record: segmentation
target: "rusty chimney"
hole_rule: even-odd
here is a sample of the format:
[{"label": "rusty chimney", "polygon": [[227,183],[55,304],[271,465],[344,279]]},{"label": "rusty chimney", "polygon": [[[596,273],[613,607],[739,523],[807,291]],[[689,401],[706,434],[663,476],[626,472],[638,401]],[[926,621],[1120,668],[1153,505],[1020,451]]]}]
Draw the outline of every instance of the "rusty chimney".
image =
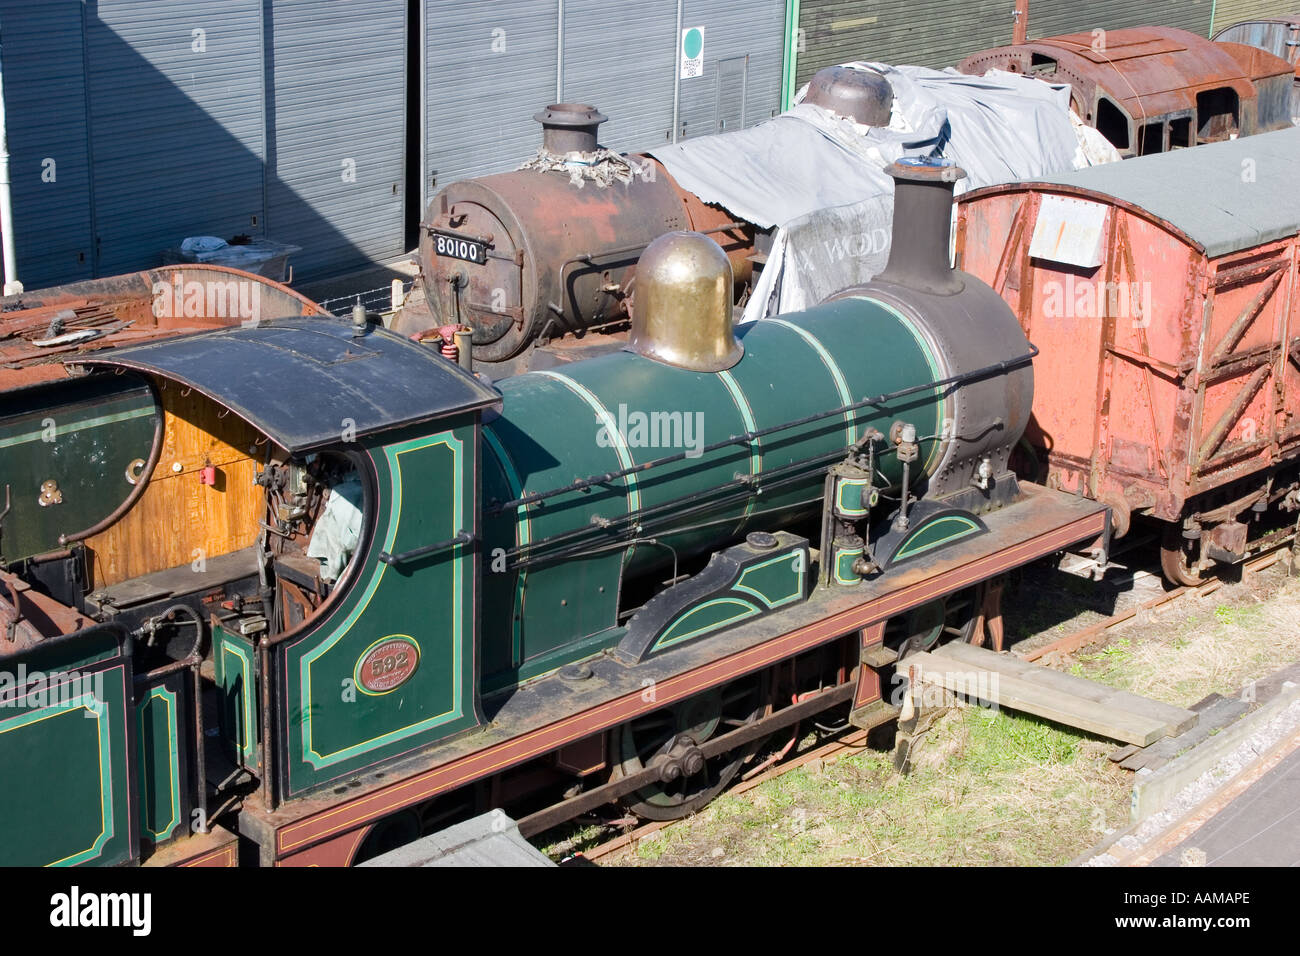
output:
[{"label": "rusty chimney", "polygon": [[967,174],[951,161],[908,157],[891,164],[885,171],[894,179],[894,203],[891,246],[887,266],[875,279],[931,294],[950,295],[961,291],[965,284],[951,265],[949,253],[952,206],[955,183]]},{"label": "rusty chimney", "polygon": [[593,106],[582,104],[553,104],[533,116],[543,127],[543,146],[547,151],[559,155],[575,152],[589,153],[597,150],[597,127],[608,119]]}]

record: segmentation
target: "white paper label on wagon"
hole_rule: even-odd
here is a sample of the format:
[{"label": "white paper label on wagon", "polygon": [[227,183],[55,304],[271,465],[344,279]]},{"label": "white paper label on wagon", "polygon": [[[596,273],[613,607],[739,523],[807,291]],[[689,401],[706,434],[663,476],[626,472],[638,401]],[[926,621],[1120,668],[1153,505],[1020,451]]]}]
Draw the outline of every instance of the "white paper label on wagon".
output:
[{"label": "white paper label on wagon", "polygon": [[681,37],[680,62],[680,79],[696,78],[703,74],[704,58],[704,27],[692,27],[682,30]]},{"label": "white paper label on wagon", "polygon": [[1102,264],[1102,243],[1107,207],[1099,203],[1051,194],[1042,197],[1029,251],[1030,256],[1081,267],[1094,268]]}]

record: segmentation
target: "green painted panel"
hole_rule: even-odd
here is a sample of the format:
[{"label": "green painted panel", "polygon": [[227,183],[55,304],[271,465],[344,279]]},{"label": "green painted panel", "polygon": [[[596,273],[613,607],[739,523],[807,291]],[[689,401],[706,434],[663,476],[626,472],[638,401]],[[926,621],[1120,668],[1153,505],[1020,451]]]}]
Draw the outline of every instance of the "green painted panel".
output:
[{"label": "green painted panel", "polygon": [[218,715],[223,741],[229,754],[250,770],[258,769],[259,733],[259,710],[257,688],[257,656],[253,643],[241,635],[230,633],[218,625],[213,632],[214,671],[218,690]]},{"label": "green painted panel", "polygon": [[[133,489],[125,471],[134,459],[149,459],[158,411],[148,386],[136,376],[95,376],[88,379],[53,383],[6,396],[5,410],[0,416],[0,497],[6,484],[10,489],[11,511],[4,521],[2,546],[4,558],[11,561],[57,548],[59,535],[86,530],[113,512]],[[40,501],[42,484],[56,481],[62,502],[41,506]]]},{"label": "green painted panel", "polygon": [[742,573],[734,586],[735,590],[750,594],[769,610],[778,608],[802,599],[805,591],[804,582],[808,571],[806,554],[801,548],[792,555],[788,553],[779,555],[746,568]]},{"label": "green painted panel", "polygon": [[[379,560],[380,551],[396,554],[448,539],[463,530],[478,534],[476,457],[477,429],[473,415],[443,421],[432,435],[413,428],[365,448],[379,491],[371,545],[353,560],[363,562],[348,591],[322,621],[300,637],[276,647],[272,665],[283,679],[287,697],[277,708],[287,723],[287,782],[291,792],[300,792],[477,725],[475,655],[477,549],[459,545],[410,562],[388,565]],[[418,648],[418,662],[400,683],[376,691],[358,685],[359,665],[371,648],[398,637]]]},{"label": "green painted panel", "polygon": [[733,597],[716,598],[691,608],[669,626],[655,644],[654,650],[658,651],[700,635],[739,623],[760,613],[759,608],[749,601]]},{"label": "green painted panel", "polygon": [[127,717],[132,712],[129,702],[129,665],[122,663],[46,686],[40,684],[30,693],[7,703],[0,714],[0,765],[5,771],[6,786],[0,789],[0,866],[115,864],[135,857]]},{"label": "green painted panel", "polygon": [[981,530],[976,522],[968,518],[956,515],[947,515],[931,521],[911,535],[894,556],[895,561],[921,554]]},{"label": "green painted panel", "polygon": [[141,832],[150,842],[159,843],[184,830],[180,750],[179,744],[182,715],[182,700],[177,691],[164,685],[152,687],[137,707],[137,744],[139,779],[139,804]]}]

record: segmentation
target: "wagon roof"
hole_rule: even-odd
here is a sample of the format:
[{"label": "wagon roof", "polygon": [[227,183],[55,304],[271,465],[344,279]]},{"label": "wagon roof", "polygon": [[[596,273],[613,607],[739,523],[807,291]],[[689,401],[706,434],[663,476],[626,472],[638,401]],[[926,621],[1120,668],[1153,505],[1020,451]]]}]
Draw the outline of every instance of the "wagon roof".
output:
[{"label": "wagon roof", "polygon": [[80,365],[134,370],[181,382],[229,408],[293,453],[336,444],[347,431],[358,437],[500,403],[500,394],[428,346],[419,345],[382,328],[373,328],[356,338],[351,321],[314,318],[288,318],[185,336],[77,360]]},{"label": "wagon roof", "polygon": [[1211,258],[1296,234],[1300,225],[1300,127],[1098,166],[1028,182],[973,191],[962,197],[962,202],[975,202],[983,195],[1008,191],[1031,191],[1054,184],[1093,200],[1132,207],[1171,227]]}]

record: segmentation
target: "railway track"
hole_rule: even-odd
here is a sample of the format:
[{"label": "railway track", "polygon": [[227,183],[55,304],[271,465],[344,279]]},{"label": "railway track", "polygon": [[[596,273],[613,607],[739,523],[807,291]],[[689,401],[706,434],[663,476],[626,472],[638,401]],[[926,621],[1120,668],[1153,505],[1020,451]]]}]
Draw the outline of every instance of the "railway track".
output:
[{"label": "railway track", "polygon": [[[1021,653],[1011,652],[1026,662],[1035,662],[1053,654],[1069,654],[1104,640],[1111,631],[1159,608],[1165,607],[1191,597],[1202,598],[1214,593],[1226,583],[1224,579],[1216,577],[1195,586],[1181,586],[1047,643]],[[866,746],[868,731],[846,729],[832,739],[821,742],[798,754],[760,770],[728,789],[727,794],[740,795],[770,780],[817,761],[825,765]],[[679,821],[657,821],[640,824],[577,855],[591,862],[603,859],[613,859],[634,849],[639,842]],[[1244,563],[1242,567],[1242,579],[1266,570],[1285,558],[1289,545],[1287,541],[1273,550]],[[1147,572],[1129,572],[1134,577]]]}]

